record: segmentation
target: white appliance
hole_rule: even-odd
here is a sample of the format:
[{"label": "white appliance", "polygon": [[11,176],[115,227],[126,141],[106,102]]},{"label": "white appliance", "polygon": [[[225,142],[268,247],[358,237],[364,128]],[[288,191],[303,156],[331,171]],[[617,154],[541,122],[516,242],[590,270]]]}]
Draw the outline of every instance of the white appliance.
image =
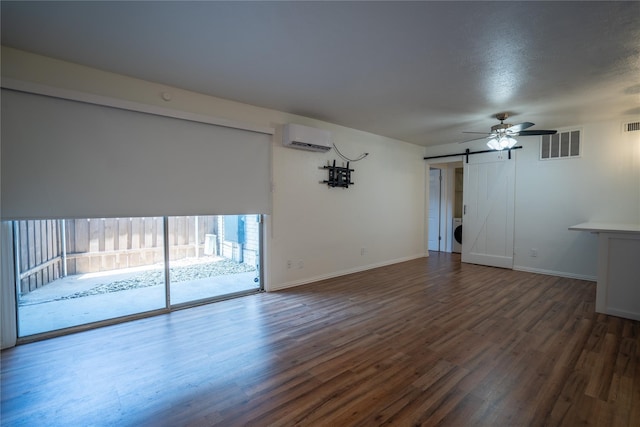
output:
[{"label": "white appliance", "polygon": [[452,252],[461,253],[462,249],[462,218],[453,218],[453,235]]},{"label": "white appliance", "polygon": [[331,139],[331,133],[326,130],[295,124],[286,124],[283,129],[283,145],[287,147],[320,152],[327,152],[332,148]]}]

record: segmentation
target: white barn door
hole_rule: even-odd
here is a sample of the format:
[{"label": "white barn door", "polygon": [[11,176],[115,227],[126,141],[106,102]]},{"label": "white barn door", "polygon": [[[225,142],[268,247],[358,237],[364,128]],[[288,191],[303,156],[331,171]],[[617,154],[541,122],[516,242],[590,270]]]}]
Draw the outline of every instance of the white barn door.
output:
[{"label": "white barn door", "polygon": [[511,153],[512,159],[508,159],[508,152],[491,152],[469,156],[469,162],[464,165],[462,262],[512,269],[513,265],[514,232],[515,188],[515,152]]}]

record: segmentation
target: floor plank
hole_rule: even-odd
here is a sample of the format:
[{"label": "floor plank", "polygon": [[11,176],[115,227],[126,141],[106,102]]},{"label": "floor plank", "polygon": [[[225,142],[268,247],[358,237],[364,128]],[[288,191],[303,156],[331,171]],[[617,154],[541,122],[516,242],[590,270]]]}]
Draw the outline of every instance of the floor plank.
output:
[{"label": "floor plank", "polygon": [[114,426],[292,426],[370,426],[374,425],[513,426],[640,426],[640,322],[594,313],[595,283],[460,263],[458,254],[433,253],[428,257],[272,293],[259,294],[24,345],[1,352],[1,424],[17,426],[97,425]]}]

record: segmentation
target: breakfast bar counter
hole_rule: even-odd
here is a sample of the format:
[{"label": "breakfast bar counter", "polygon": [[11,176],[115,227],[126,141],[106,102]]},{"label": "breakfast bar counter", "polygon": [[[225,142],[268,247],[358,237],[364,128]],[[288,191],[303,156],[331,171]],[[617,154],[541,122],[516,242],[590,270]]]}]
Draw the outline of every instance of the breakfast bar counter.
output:
[{"label": "breakfast bar counter", "polygon": [[598,234],[598,256],[596,302],[596,312],[637,320],[640,320],[640,223],[630,224],[595,222],[586,222],[569,227],[569,230],[585,231]]}]

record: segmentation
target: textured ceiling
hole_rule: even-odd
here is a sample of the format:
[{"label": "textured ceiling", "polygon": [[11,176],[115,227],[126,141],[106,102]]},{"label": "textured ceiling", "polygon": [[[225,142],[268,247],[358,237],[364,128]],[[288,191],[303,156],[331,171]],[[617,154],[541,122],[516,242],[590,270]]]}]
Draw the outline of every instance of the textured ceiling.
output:
[{"label": "textured ceiling", "polygon": [[211,95],[327,121],[426,146],[469,140],[463,131],[489,131],[495,113],[509,111],[516,114],[509,122],[531,121],[537,124],[530,130],[559,128],[601,120],[640,117],[640,2],[202,2],[13,2],[1,1],[1,44],[81,64]]}]

